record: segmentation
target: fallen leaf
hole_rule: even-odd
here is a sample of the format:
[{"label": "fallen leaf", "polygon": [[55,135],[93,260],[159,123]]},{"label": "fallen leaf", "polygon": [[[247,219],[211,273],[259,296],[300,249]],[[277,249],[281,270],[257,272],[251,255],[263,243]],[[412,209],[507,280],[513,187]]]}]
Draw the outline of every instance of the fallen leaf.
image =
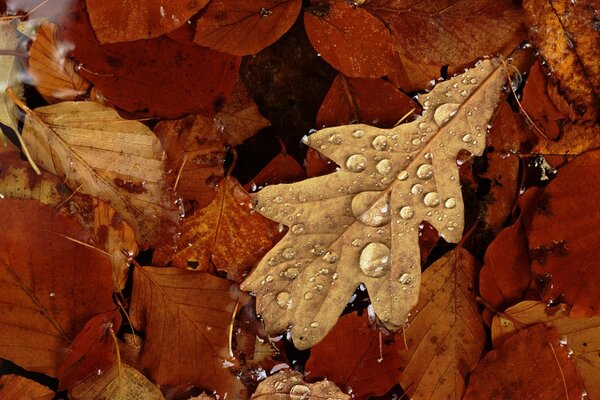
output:
[{"label": "fallen leaf", "polygon": [[142,351],[142,363],[150,372],[153,380],[160,385],[174,386],[180,384],[195,384],[213,390],[222,395],[226,392],[235,399],[235,393],[230,389],[234,386],[235,377],[227,367],[226,359],[230,356],[228,345],[228,336],[233,313],[239,298],[236,285],[229,281],[204,273],[185,270],[178,268],[135,267],[133,277],[133,288],[130,311],[130,319],[136,329],[145,331],[145,341]]},{"label": "fallen leaf", "polygon": [[351,77],[379,78],[394,70],[397,60],[391,36],[386,25],[362,8],[358,8],[342,0],[332,0],[315,3],[305,10],[304,23],[308,37],[319,54],[336,69],[345,75]]},{"label": "fallen leaf", "polygon": [[598,116],[600,109],[600,66],[597,61],[600,57],[600,33],[594,26],[593,21],[597,19],[596,8],[591,1],[578,1],[574,2],[563,0],[549,2],[544,0],[528,0],[523,2],[523,6],[525,21],[529,28],[530,37],[539,50],[542,57],[546,60],[551,71],[551,79],[558,84],[561,92],[568,100],[576,105],[578,112],[582,115],[587,111],[592,119]]},{"label": "fallen leaf", "polygon": [[286,183],[295,182],[306,178],[306,172],[302,166],[290,155],[287,153],[284,147],[281,152],[270,161],[251,181],[244,185],[244,189],[247,191],[253,191],[257,188],[273,184]]},{"label": "fallen leaf", "polygon": [[302,0],[257,0],[250,2],[234,0],[212,0],[197,23],[194,41],[199,44],[220,52],[241,56],[255,54],[273,43],[289,30],[298,16],[302,4]]},{"label": "fallen leaf", "polygon": [[218,270],[227,272],[228,278],[240,282],[245,275],[273,245],[279,235],[278,225],[252,210],[252,199],[234,178],[228,177],[219,184],[216,197],[209,206],[184,219],[181,225],[175,248],[168,245],[161,245],[155,250],[154,263],[165,264],[170,261],[172,266],[206,271],[210,270],[212,264]]},{"label": "fallen leaf", "polygon": [[85,96],[90,86],[89,82],[82,78],[78,73],[74,62],[66,57],[68,47],[65,43],[61,43],[58,38],[56,25],[48,22],[41,24],[29,50],[29,66],[28,70],[38,92],[50,103],[66,100],[75,100]]},{"label": "fallen leaf", "polygon": [[256,209],[265,216],[290,227],[290,231],[263,259],[242,286],[243,290],[253,290],[257,295],[257,311],[263,318],[268,332],[284,331],[290,324],[295,346],[301,349],[310,347],[322,339],[334,325],[350,297],[361,282],[367,287],[376,315],[390,330],[402,327],[410,310],[417,302],[420,274],[418,228],[422,221],[428,221],[449,242],[459,242],[463,228],[463,206],[456,162],[457,154],[461,148],[479,156],[485,148],[485,127],[492,114],[505,78],[504,71],[492,60],[485,60],[463,74],[438,84],[431,92],[418,98],[425,108],[422,118],[389,130],[376,128],[361,124],[323,129],[307,138],[306,143],[321,152],[340,165],[340,171],[289,185],[268,186],[256,195]]},{"label": "fallen leaf", "polygon": [[597,229],[600,225],[600,210],[590,205],[597,204],[597,172],[600,167],[600,150],[595,150],[581,154],[560,170],[557,176],[545,189],[528,231],[528,238],[532,272],[541,278],[543,284],[540,288],[544,301],[555,301],[559,298],[573,307],[571,312],[573,316],[587,316],[600,315],[600,286],[595,284],[600,274],[600,265],[597,261],[600,257],[600,249],[597,244]]},{"label": "fallen leaf", "polygon": [[459,246],[445,255],[424,271],[419,301],[409,316],[404,333],[406,349],[398,336],[396,340],[397,346],[401,346],[400,355],[403,365],[403,371],[399,381],[408,396],[412,398],[445,399],[462,399],[466,388],[467,377],[475,368],[483,352],[486,340],[484,325],[479,313],[479,307],[477,302],[475,288],[479,263],[468,251]]},{"label": "fallen leaf", "polygon": [[175,1],[155,0],[145,1],[133,0],[117,1],[95,0],[86,0],[88,14],[96,36],[101,43],[110,43],[132,41],[157,37],[170,32],[185,24],[188,19],[205,7],[209,0],[181,0]]},{"label": "fallen leaf", "polygon": [[330,381],[323,381],[315,383],[308,383],[304,382],[302,374],[300,372],[289,370],[284,370],[273,375],[261,382],[250,399],[256,399],[267,398],[275,400],[325,399],[338,400],[350,400],[350,396],[345,394]]},{"label": "fallen leaf", "polygon": [[[588,400],[595,400],[600,399],[600,386],[596,383],[600,382],[600,339],[600,317],[582,318],[573,318],[569,316],[569,307],[563,304],[548,308],[544,303],[536,301],[524,301],[506,310],[504,315],[512,319],[501,316],[495,316],[492,325],[492,339],[494,347],[499,347],[508,339],[516,334],[523,326],[527,327],[542,322],[544,326],[554,328],[560,336],[560,345],[567,348],[568,353],[575,364],[586,390]],[[514,321],[518,321],[519,326],[515,326]]]},{"label": "fallen leaf", "polygon": [[159,137],[166,152],[168,168],[178,174],[176,190],[184,199],[197,201],[200,208],[205,207],[211,202],[215,195],[215,184],[223,178],[224,172],[223,168],[225,157],[225,149],[223,139],[212,118],[199,115],[190,115],[178,120],[162,121],[157,124],[154,130],[155,134]]},{"label": "fallen leaf", "polygon": [[0,376],[0,398],[14,400],[53,400],[55,393],[47,387],[27,378],[11,374],[10,374]]},{"label": "fallen leaf", "polygon": [[28,113],[23,130],[23,137],[33,157],[42,168],[63,178],[71,190],[96,196],[110,203],[133,228],[140,246],[147,247],[158,240],[160,236],[165,234],[165,225],[173,224],[176,218],[166,180],[162,147],[158,139],[149,128],[138,122],[123,119],[111,108],[92,102],[64,102],[53,105],[42,107]]},{"label": "fallen leaf", "polygon": [[[19,76],[22,70],[21,65],[16,56],[2,55],[0,57],[0,123],[6,125],[18,133],[18,127],[19,121],[17,115],[17,109],[15,103],[6,95],[6,89],[10,88],[15,92],[18,97],[23,98],[23,84]],[[19,44],[15,25],[9,21],[0,20],[0,48],[9,51],[16,51]],[[8,142],[0,129],[0,140],[5,147]]]},{"label": "fallen leaf", "polygon": [[487,353],[471,376],[468,388],[464,400],[503,398],[501,399],[553,399],[566,398],[579,399],[583,397],[584,388],[573,362],[568,356],[566,349],[560,346],[560,338],[554,329],[549,329],[538,325],[522,331],[505,341],[503,345],[498,348]]},{"label": "fallen leaf", "polygon": [[482,54],[493,54],[505,47],[514,47],[520,43],[521,38],[518,32],[522,22],[520,7],[510,0],[478,0],[474,1],[463,0],[440,3],[411,0],[392,2],[388,0],[372,0],[360,6],[380,19],[391,31],[396,48],[400,53],[420,63],[440,65],[453,64],[463,64],[471,62]]},{"label": "fallen leaf", "polygon": [[397,87],[406,93],[419,91],[428,86],[432,79],[432,77],[441,76],[441,70],[440,65],[426,64],[420,60],[414,60],[407,56],[402,54],[398,54],[399,61],[396,66],[396,69],[388,75],[388,79]]},{"label": "fallen leaf", "polygon": [[41,372],[54,377],[69,345],[87,321],[94,315],[113,309],[110,264],[106,256],[95,249],[86,246],[91,235],[71,217],[58,212],[52,207],[34,200],[4,199],[0,200],[3,211],[0,216],[0,271],[0,356],[32,371]]},{"label": "fallen leaf", "polygon": [[417,109],[418,105],[413,102],[411,98],[400,91],[389,82],[381,79],[353,78],[348,78],[341,74],[337,75],[321,105],[317,117],[317,126],[321,127],[342,125],[356,123],[364,123],[383,128],[392,128],[408,113],[413,109]]},{"label": "fallen leaf", "polygon": [[558,168],[564,165],[575,157],[587,151],[600,148],[600,129],[599,125],[575,124],[568,123],[563,126],[563,132],[557,141],[540,140],[532,150],[532,154],[538,154],[544,157],[552,167]]},{"label": "fallen leaf", "polygon": [[313,177],[325,175],[336,171],[337,165],[331,160],[322,154],[318,150],[309,147],[306,154],[305,158],[305,162],[307,174],[307,177],[311,178]]},{"label": "fallen leaf", "polygon": [[370,325],[366,313],[361,317],[353,313],[342,316],[334,327],[322,341],[311,349],[310,357],[305,368],[311,381],[324,378],[333,382],[346,392],[352,394],[354,398],[369,398],[369,396],[381,396],[388,392],[398,381],[400,375],[401,363],[398,352],[387,336]]}]

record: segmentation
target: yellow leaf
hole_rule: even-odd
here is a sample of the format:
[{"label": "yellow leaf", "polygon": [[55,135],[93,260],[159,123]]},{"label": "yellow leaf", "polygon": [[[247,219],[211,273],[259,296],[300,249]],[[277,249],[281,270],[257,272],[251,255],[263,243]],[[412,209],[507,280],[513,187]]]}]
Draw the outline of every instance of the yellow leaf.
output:
[{"label": "yellow leaf", "polygon": [[332,382],[327,380],[314,383],[305,383],[302,375],[299,371],[285,370],[277,373],[267,378],[259,384],[251,399],[260,399],[267,398],[285,400],[314,399],[350,400],[350,396],[345,394]]}]

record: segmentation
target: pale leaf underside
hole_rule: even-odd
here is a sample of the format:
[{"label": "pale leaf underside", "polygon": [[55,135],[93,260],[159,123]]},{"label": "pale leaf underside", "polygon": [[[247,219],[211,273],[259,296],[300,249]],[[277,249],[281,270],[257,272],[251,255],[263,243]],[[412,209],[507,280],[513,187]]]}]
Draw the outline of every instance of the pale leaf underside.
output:
[{"label": "pale leaf underside", "polygon": [[421,269],[418,239],[419,224],[426,220],[450,243],[461,239],[464,224],[463,205],[456,160],[458,151],[463,149],[480,156],[485,148],[486,127],[492,115],[505,80],[505,73],[495,60],[484,60],[462,74],[439,84],[429,93],[418,97],[425,110],[419,120],[390,129],[381,129],[365,125],[352,125],[323,129],[308,137],[307,143],[340,165],[338,172],[292,184],[268,186],[256,195],[256,209],[264,215],[289,227],[289,232],[263,259],[241,287],[257,294],[257,312],[263,316],[268,332],[283,331],[291,325],[295,346],[306,349],[319,342],[334,325],[356,287],[362,282],[366,285],[377,316],[389,329],[397,329],[403,325],[410,310],[417,303]]}]

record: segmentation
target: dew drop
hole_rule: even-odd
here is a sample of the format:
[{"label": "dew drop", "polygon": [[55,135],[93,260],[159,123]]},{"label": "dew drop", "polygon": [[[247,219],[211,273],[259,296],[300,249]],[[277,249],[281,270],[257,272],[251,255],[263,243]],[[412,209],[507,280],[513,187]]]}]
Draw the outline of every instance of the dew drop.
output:
[{"label": "dew drop", "polygon": [[301,234],[305,232],[305,225],[303,224],[296,224],[291,227],[291,232],[294,234]]},{"label": "dew drop", "polygon": [[301,384],[297,384],[292,387],[289,393],[290,400],[307,400],[311,398],[311,390],[306,386]]},{"label": "dew drop", "polygon": [[416,146],[420,144],[421,142],[422,141],[418,138],[416,138],[412,140],[411,143]]},{"label": "dew drop", "polygon": [[462,97],[466,97],[468,94],[469,93],[465,90],[462,90],[460,93],[460,94]]},{"label": "dew drop", "polygon": [[405,206],[400,209],[400,214],[401,218],[407,220],[413,217],[414,213],[414,211],[412,207],[410,206]]},{"label": "dew drop", "polygon": [[273,276],[271,275],[267,275],[265,279],[267,283],[268,282],[272,282],[273,280]]},{"label": "dew drop", "polygon": [[419,129],[425,129],[427,126],[428,125],[424,122],[422,122],[418,125]]},{"label": "dew drop", "polygon": [[434,207],[440,204],[440,201],[439,196],[437,192],[431,192],[426,194],[423,201],[426,206],[430,207]]},{"label": "dew drop", "polygon": [[412,280],[410,274],[406,273],[404,273],[399,279],[400,283],[406,285],[410,284]]},{"label": "dew drop", "polygon": [[372,140],[372,145],[375,150],[382,151],[386,149],[388,145],[387,138],[387,137],[383,135],[378,135],[380,136],[375,137],[373,141]]},{"label": "dew drop", "polygon": [[304,299],[309,300],[313,298],[314,294],[311,292],[306,292],[304,295]]},{"label": "dew drop", "polygon": [[359,239],[354,239],[351,244],[355,247],[359,247],[362,246],[362,241]]},{"label": "dew drop", "polygon": [[309,325],[313,328],[317,328],[319,325],[320,324],[316,321],[313,322]]},{"label": "dew drop", "polygon": [[417,170],[417,174],[418,178],[425,180],[426,180],[430,179],[433,175],[434,169],[432,165],[430,164],[422,164]]},{"label": "dew drop", "polygon": [[474,137],[470,134],[466,134],[462,137],[462,141],[466,143],[468,143],[472,142],[473,138]]},{"label": "dew drop", "polygon": [[285,276],[290,279],[293,279],[299,275],[299,271],[297,268],[291,267],[287,269],[286,269],[284,273]]},{"label": "dew drop", "polygon": [[376,169],[380,174],[385,175],[389,174],[391,172],[392,168],[392,162],[388,159],[383,159],[376,165]]},{"label": "dew drop", "polygon": [[332,251],[329,251],[325,253],[325,255],[321,258],[328,263],[332,264],[335,263],[338,259],[338,257],[336,253]]},{"label": "dew drop", "polygon": [[291,260],[296,254],[296,250],[293,248],[289,247],[289,248],[284,249],[282,253],[282,257],[287,260]]},{"label": "dew drop", "polygon": [[275,258],[271,258],[268,260],[268,264],[272,266],[274,266],[278,264],[280,262]]},{"label": "dew drop", "polygon": [[457,202],[455,198],[449,198],[445,201],[444,206],[447,208],[451,209],[455,207],[457,203]]},{"label": "dew drop", "polygon": [[477,83],[477,79],[475,78],[471,78],[470,81],[471,84],[475,84]]},{"label": "dew drop", "polygon": [[355,130],[352,134],[353,137],[358,138],[362,138],[364,135],[364,131],[362,130]]},{"label": "dew drop", "polygon": [[276,295],[276,301],[278,305],[282,308],[286,309],[290,309],[291,307],[291,297],[289,293],[284,291],[281,292]]},{"label": "dew drop", "polygon": [[356,154],[349,157],[346,162],[346,165],[349,171],[354,172],[361,172],[365,170],[366,168],[367,163],[367,159],[363,156],[359,154]]},{"label": "dew drop", "polygon": [[390,249],[383,243],[374,242],[369,244],[362,250],[359,261],[359,266],[364,274],[371,277],[380,277],[386,274],[386,270],[390,263]]},{"label": "dew drop", "polygon": [[281,196],[277,196],[272,199],[274,203],[275,203],[279,204],[283,202],[283,197]]},{"label": "dew drop", "polygon": [[434,120],[438,126],[442,126],[446,122],[459,110],[460,104],[454,103],[447,103],[443,104],[437,108],[434,113]]},{"label": "dew drop", "polygon": [[408,171],[404,170],[398,174],[397,180],[404,181],[408,179],[409,175]]},{"label": "dew drop", "polygon": [[412,186],[411,191],[412,194],[417,195],[423,192],[423,186],[420,184],[416,184]]},{"label": "dew drop", "polygon": [[337,145],[341,144],[342,140],[342,136],[336,132],[329,137],[329,142],[330,142]]},{"label": "dew drop", "polygon": [[424,154],[424,158],[427,159],[432,159],[432,153],[430,152],[428,152]]}]

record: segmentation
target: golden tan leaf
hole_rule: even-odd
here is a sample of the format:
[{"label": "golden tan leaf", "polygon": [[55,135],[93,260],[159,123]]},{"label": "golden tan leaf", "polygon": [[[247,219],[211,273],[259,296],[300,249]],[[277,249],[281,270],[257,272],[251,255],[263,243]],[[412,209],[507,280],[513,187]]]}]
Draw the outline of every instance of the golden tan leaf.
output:
[{"label": "golden tan leaf", "polygon": [[308,137],[306,142],[341,166],[338,172],[292,184],[268,186],[256,195],[256,209],[264,215],[291,228],[289,232],[264,258],[243,285],[243,290],[251,290],[257,293],[257,312],[264,318],[267,330],[272,332],[285,330],[291,323],[295,346],[306,349],[321,340],[333,326],[357,286],[362,282],[366,285],[377,316],[389,329],[397,329],[404,325],[408,313],[417,302],[421,271],[418,232],[421,221],[427,221],[449,242],[457,242],[461,239],[464,222],[462,197],[455,158],[462,148],[478,156],[484,151],[486,126],[495,108],[506,75],[496,60],[484,60],[461,75],[440,83],[429,93],[418,96],[425,110],[418,120],[390,129],[382,129],[360,124],[323,129]]},{"label": "golden tan leaf", "polygon": [[523,326],[515,326],[515,320],[526,326],[541,323],[547,327],[553,327],[561,337],[561,346],[566,346],[585,386],[589,400],[596,400],[600,399],[600,357],[600,317],[580,318],[569,317],[569,307],[563,304],[550,308],[540,301],[523,301],[507,309],[504,314],[511,319],[500,316],[495,316],[492,325],[492,340],[495,348],[500,347],[504,341],[516,334],[518,329],[522,329]]},{"label": "golden tan leaf", "polygon": [[65,100],[73,100],[80,98],[86,94],[90,84],[76,72],[75,63],[66,57],[68,50],[66,43],[61,43],[58,38],[56,25],[45,21],[38,29],[29,51],[29,73],[32,78],[39,93],[50,103]]},{"label": "golden tan leaf", "polygon": [[350,400],[350,396],[345,394],[333,383],[327,380],[314,383],[306,383],[303,379],[301,372],[290,370],[284,370],[273,375],[261,382],[250,399],[296,400],[308,399]]},{"label": "golden tan leaf", "polygon": [[565,124],[563,127],[563,132],[558,141],[540,140],[537,145],[533,148],[532,152],[540,154],[544,156],[561,156],[570,159],[588,150],[600,148],[600,126],[596,125],[572,124]]},{"label": "golden tan leaf", "polygon": [[52,390],[32,380],[20,376],[9,374],[11,375],[6,375],[0,376],[0,398],[14,400],[52,400],[55,394]]},{"label": "golden tan leaf", "polygon": [[133,228],[139,245],[147,248],[168,230],[164,227],[176,220],[177,214],[174,209],[166,179],[163,150],[158,139],[149,128],[138,122],[123,119],[111,108],[92,102],[63,102],[49,106],[41,107],[28,114],[23,131],[23,136],[34,158],[44,169],[61,177],[70,189],[95,196],[111,204]]}]

